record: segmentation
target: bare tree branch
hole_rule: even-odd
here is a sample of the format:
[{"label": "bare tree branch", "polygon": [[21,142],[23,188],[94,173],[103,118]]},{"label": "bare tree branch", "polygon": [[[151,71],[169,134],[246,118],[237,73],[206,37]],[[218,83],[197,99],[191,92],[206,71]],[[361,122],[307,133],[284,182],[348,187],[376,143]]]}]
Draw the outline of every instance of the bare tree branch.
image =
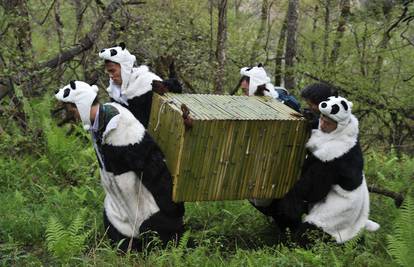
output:
[{"label": "bare tree branch", "polygon": [[404,196],[402,194],[394,192],[391,191],[386,189],[380,188],[370,185],[368,188],[369,192],[374,193],[392,198],[393,199],[396,206],[399,207],[400,207],[404,200]]},{"label": "bare tree branch", "polygon": [[50,6],[45,16],[39,23],[39,25],[43,25],[49,16],[50,12],[53,8],[56,2],[56,0],[54,0]]},{"label": "bare tree branch", "polygon": [[[111,19],[113,14],[120,8],[123,3],[123,0],[114,0],[106,7],[104,11],[102,16],[96,21],[90,32],[85,35],[78,43],[70,48],[63,51],[51,59],[44,62],[34,67],[33,73],[41,70],[45,68],[55,68],[59,65],[72,59],[77,55],[91,48],[94,44],[98,38],[106,22]],[[3,79],[0,79],[0,100],[7,95],[12,88],[8,85],[9,83]]]},{"label": "bare tree branch", "polygon": [[146,4],[146,2],[144,1],[129,1],[124,4],[126,5],[137,5]]},{"label": "bare tree branch", "polygon": [[71,48],[67,49],[51,59],[45,62],[40,65],[40,69],[46,67],[50,68],[54,68],[58,66],[58,65],[71,59],[77,55],[91,48],[97,39],[104,26],[106,22],[112,18],[112,16],[122,4],[124,2],[121,0],[115,0],[110,3],[106,8],[103,14],[96,22],[89,33],[84,37],[80,40],[79,44],[75,45]]}]

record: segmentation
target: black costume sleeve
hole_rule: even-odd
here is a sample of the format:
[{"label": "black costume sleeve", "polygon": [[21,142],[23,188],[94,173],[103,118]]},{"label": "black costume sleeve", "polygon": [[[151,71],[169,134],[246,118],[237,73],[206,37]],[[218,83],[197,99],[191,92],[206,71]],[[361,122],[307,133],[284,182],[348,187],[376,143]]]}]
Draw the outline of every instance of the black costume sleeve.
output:
[{"label": "black costume sleeve", "polygon": [[350,191],[355,189],[361,185],[363,177],[363,165],[364,167],[362,151],[358,143],[349,151],[339,159],[336,160],[336,168],[338,177],[337,182],[343,189]]},{"label": "black costume sleeve", "polygon": [[335,170],[335,164],[332,162],[323,162],[319,160],[312,156],[309,156],[309,158],[305,168],[303,169],[301,177],[292,189],[292,193],[298,197],[308,202],[317,202],[323,200],[327,195],[332,187],[333,184],[337,183],[337,170]]}]

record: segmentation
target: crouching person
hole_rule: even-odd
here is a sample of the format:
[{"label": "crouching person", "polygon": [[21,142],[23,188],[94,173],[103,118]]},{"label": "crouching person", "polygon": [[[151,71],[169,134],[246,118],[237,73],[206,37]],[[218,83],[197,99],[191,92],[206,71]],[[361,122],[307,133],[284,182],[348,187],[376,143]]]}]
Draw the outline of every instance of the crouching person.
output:
[{"label": "crouching person", "polygon": [[148,134],[142,124],[127,109],[116,103],[100,104],[97,99],[98,88],[81,81],[71,81],[69,85],[65,86],[58,91],[55,96],[58,100],[66,103],[66,110],[72,113],[81,120],[85,129],[90,131],[100,168],[101,182],[106,194],[104,204],[104,225],[108,236],[115,246],[121,243],[120,249],[124,251],[130,249],[141,251],[154,234],[158,235],[164,246],[169,240],[177,241],[183,231],[183,223],[184,207],[183,203],[173,203],[172,198],[172,179],[165,162],[163,153],[154,141]]},{"label": "crouching person", "polygon": [[278,225],[282,228],[288,227],[292,230],[293,236],[300,245],[305,245],[311,241],[306,234],[310,228],[332,236],[337,243],[342,243],[354,238],[363,228],[373,232],[379,228],[378,224],[368,219],[369,211],[369,195],[363,171],[363,157],[358,138],[358,120],[351,112],[352,103],[341,97],[332,96],[318,105],[321,115],[318,129],[313,130],[310,138],[306,145],[308,154],[303,166],[301,178],[283,199],[274,201],[268,206],[261,208],[265,214],[272,216]]}]

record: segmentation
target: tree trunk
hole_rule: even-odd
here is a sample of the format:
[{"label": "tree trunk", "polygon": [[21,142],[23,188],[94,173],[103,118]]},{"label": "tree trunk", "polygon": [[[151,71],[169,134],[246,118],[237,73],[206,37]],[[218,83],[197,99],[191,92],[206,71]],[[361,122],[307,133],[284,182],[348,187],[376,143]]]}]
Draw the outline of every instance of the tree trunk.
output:
[{"label": "tree trunk", "polygon": [[268,13],[268,0],[262,0],[261,14],[260,27],[258,31],[257,37],[254,42],[251,50],[250,63],[260,63],[256,61],[259,55],[259,51],[262,49],[261,44],[265,34],[266,25],[267,21]]},{"label": "tree trunk", "polygon": [[[318,13],[319,9],[318,5],[315,5],[314,9],[313,22],[312,30],[313,36],[316,36],[317,27],[318,17]],[[316,41],[312,39],[311,44],[312,60],[312,64],[315,65],[317,64],[317,58],[316,45]]]},{"label": "tree trunk", "polygon": [[235,13],[235,17],[238,18],[239,14],[240,7],[242,3],[242,0],[235,0],[234,3]]},{"label": "tree trunk", "polygon": [[13,34],[16,41],[16,45],[17,55],[10,61],[10,68],[16,71],[13,81],[19,84],[23,84],[22,88],[23,96],[28,97],[32,96],[33,92],[33,87],[32,85],[34,82],[29,75],[33,66],[33,54],[30,22],[29,13],[27,5],[27,1],[23,0],[10,0],[0,2],[8,15],[12,16],[11,31]]},{"label": "tree trunk", "polygon": [[[55,28],[58,39],[59,48],[59,52],[61,53],[64,46],[63,34],[62,30],[63,26],[63,24],[60,17],[60,1],[56,0],[54,7],[54,8]],[[64,70],[63,66],[59,64],[56,70],[56,80],[60,83],[64,82],[63,81],[63,74]]]},{"label": "tree trunk", "polygon": [[[374,88],[378,93],[381,89],[381,75],[383,64],[383,60],[384,60],[382,55],[384,50],[388,47],[389,42],[391,39],[391,32],[395,29],[396,29],[400,22],[402,22],[406,17],[406,15],[408,11],[408,6],[407,4],[404,8],[402,13],[397,21],[395,22],[384,32],[383,37],[378,47],[379,47],[378,55],[373,73]],[[386,25],[390,20],[390,16],[385,16],[386,20]]]},{"label": "tree trunk", "polygon": [[275,85],[277,86],[281,86],[282,80],[282,69],[283,55],[286,38],[287,20],[287,12],[286,15],[282,25],[276,51],[275,62],[275,70],[274,74],[275,80]]},{"label": "tree trunk", "polygon": [[368,23],[364,22],[364,32],[360,41],[358,34],[356,30],[352,30],[352,32],[354,36],[355,44],[356,49],[359,56],[359,60],[361,75],[364,77],[366,77],[368,73],[367,66],[366,52],[367,40],[367,24]]},{"label": "tree trunk", "polygon": [[218,25],[217,40],[216,59],[218,64],[217,69],[216,77],[215,92],[217,94],[222,94],[224,90],[223,88],[225,71],[224,69],[225,65],[226,55],[225,45],[227,36],[227,0],[220,0],[218,6]]},{"label": "tree trunk", "polygon": [[213,57],[214,53],[213,46],[214,39],[213,37],[214,33],[214,29],[213,25],[214,23],[213,10],[213,0],[209,0],[209,9],[210,27],[210,36],[209,47],[210,45],[209,54],[209,62],[212,63],[213,61]]},{"label": "tree trunk", "polygon": [[331,68],[335,73],[335,67],[339,54],[339,50],[341,46],[341,41],[344,35],[344,34],[350,13],[350,0],[341,0],[340,5],[340,16],[337,29],[336,36],[332,49],[330,63],[332,68]]},{"label": "tree trunk", "polygon": [[324,69],[326,69],[328,64],[328,53],[329,43],[330,23],[330,16],[331,0],[325,0],[325,4],[324,9],[325,7],[324,20],[324,34],[323,41],[324,39],[323,50],[323,60],[322,58]]},{"label": "tree trunk", "polygon": [[299,0],[290,0],[289,2],[287,20],[287,31],[285,59],[285,85],[286,89],[293,89],[296,85],[294,74],[295,74],[294,69],[294,63],[296,55],[297,43],[297,32],[298,18]]}]

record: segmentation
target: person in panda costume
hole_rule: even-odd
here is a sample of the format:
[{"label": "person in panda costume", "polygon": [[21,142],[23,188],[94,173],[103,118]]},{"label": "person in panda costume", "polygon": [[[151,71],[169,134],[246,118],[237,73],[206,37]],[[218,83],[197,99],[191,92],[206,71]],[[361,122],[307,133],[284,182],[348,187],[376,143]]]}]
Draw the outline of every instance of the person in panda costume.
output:
[{"label": "person in panda costume", "polygon": [[85,129],[90,131],[100,168],[101,182],[106,194],[104,202],[104,224],[108,237],[116,245],[123,240],[119,248],[125,252],[129,249],[140,250],[145,246],[145,242],[153,235],[149,232],[157,233],[164,245],[170,240],[177,240],[183,232],[184,204],[172,202],[172,178],[166,165],[163,153],[154,141],[148,134],[142,124],[134,117],[130,111],[117,103],[98,104],[97,97],[98,88],[81,81],[72,81],[56,92],[55,97],[66,104],[66,110],[81,120]]},{"label": "person in panda costume", "polygon": [[285,88],[281,87],[275,87],[271,82],[271,81],[261,63],[257,66],[253,67],[245,67],[241,68],[240,73],[242,77],[239,82],[240,86],[243,90],[244,95],[249,96],[269,96],[280,101],[300,113],[300,104]]},{"label": "person in panda costume", "polygon": [[160,93],[168,91],[179,93],[181,92],[181,86],[177,79],[171,78],[167,80],[163,81],[160,77],[149,70],[148,66],[144,65],[134,68],[136,57],[127,50],[123,42],[118,46],[102,49],[99,54],[99,57],[105,60],[105,69],[110,78],[107,91],[111,99],[129,109],[136,118],[147,128],[151,109],[153,91]]},{"label": "person in panda costume", "polygon": [[306,245],[309,241],[306,236],[306,232],[310,229],[318,229],[328,234],[338,243],[343,243],[353,238],[363,229],[370,231],[376,231],[380,225],[368,219],[369,211],[369,195],[363,171],[363,157],[358,138],[358,119],[351,113],[352,103],[342,97],[330,96],[328,100],[320,103],[319,108],[321,115],[318,129],[312,131],[311,136],[306,145],[308,152],[302,170],[301,177],[283,199],[272,201],[271,205],[258,207],[263,213],[272,217],[280,228],[290,227],[298,244]]}]

